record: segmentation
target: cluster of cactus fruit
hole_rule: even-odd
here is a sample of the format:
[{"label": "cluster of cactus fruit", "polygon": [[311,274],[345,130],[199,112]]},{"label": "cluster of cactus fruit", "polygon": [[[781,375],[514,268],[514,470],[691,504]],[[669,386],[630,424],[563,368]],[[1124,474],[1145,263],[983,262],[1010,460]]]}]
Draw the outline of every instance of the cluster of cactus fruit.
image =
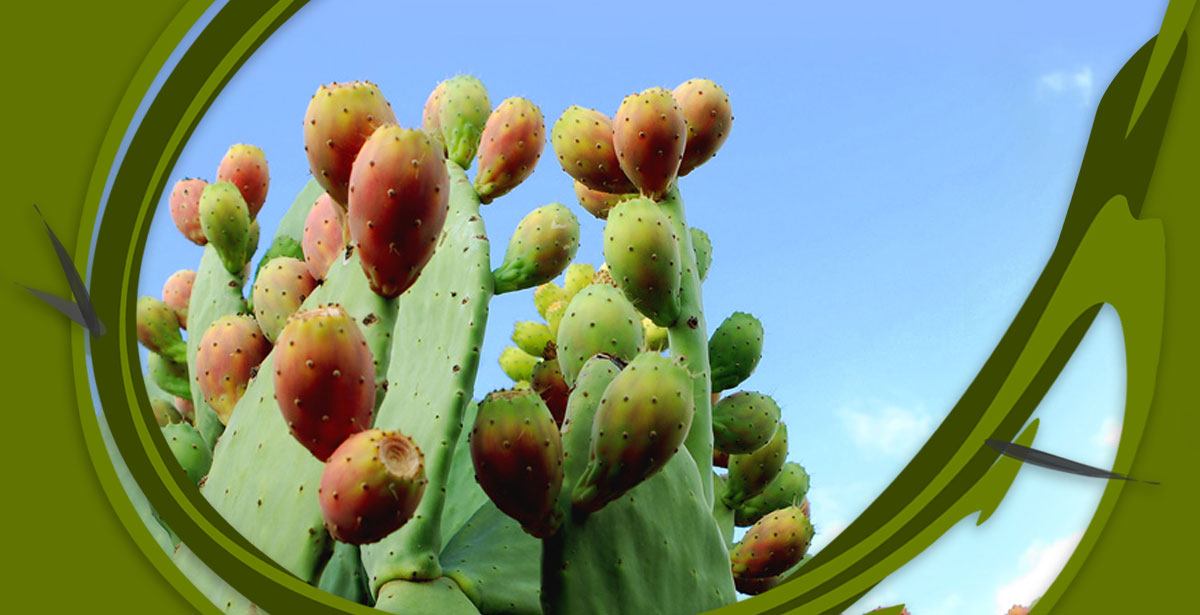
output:
[{"label": "cluster of cactus fruit", "polygon": [[[320,86],[302,122],[312,180],[292,204],[254,273],[249,264],[260,240],[256,216],[267,200],[268,166],[260,148],[235,144],[221,162],[215,182],[181,179],[170,194],[171,217],[187,239],[206,248],[198,269],[170,276],[160,300],[142,296],[137,305],[137,337],[150,352],[147,381],[155,417],[188,478],[243,536],[297,578],[387,612],[492,613],[700,612],[773,587],[804,564],[812,538],[805,469],[787,459],[787,432],[774,399],[752,391],[732,392],[754,372],[762,353],[763,328],[750,314],[734,313],[707,337],[700,291],[713,255],[707,234],[686,224],[677,180],[713,157],[729,135],[733,116],[725,91],[709,80],[692,79],[672,91],[655,87],[625,98],[614,116],[570,106],[547,134],[541,110],[527,99],[509,98],[493,108],[483,83],[467,75],[441,82],[426,101],[420,129],[402,129],[379,88],[367,81]],[[584,210],[605,221],[602,266],[573,263],[580,241],[579,222],[569,207],[555,203],[534,209],[517,225],[501,265],[494,269],[479,207],[511,192],[533,172],[548,139]],[[530,289],[540,321],[518,322],[499,363],[515,384],[475,400],[474,383],[491,296]],[[216,586],[200,588],[228,612],[248,608]],[[182,543],[174,556],[186,573],[198,564]],[[750,527],[735,543],[734,526]],[[479,159],[473,182],[465,173]]]}]

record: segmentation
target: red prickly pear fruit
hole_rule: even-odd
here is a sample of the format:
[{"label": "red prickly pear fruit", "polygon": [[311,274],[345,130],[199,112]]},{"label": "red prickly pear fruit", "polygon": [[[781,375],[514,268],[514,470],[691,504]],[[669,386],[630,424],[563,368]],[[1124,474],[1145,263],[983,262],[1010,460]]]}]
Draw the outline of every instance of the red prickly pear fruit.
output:
[{"label": "red prickly pear fruit", "polygon": [[713,451],[713,460],[712,462],[715,467],[727,468],[730,455],[715,449]]},{"label": "red prickly pear fruit", "polygon": [[290,257],[277,257],[266,264],[258,273],[253,285],[252,294],[254,314],[260,328],[268,340],[275,342],[290,316],[298,310],[317,285],[304,261]]},{"label": "red prickly pear fruit", "polygon": [[[574,386],[575,378],[584,364],[595,354],[606,353],[625,361],[632,360],[638,353],[644,341],[641,317],[617,288],[611,286],[594,284],[584,288],[566,306],[556,333],[557,358],[565,381],[569,386]],[[555,330],[555,325],[548,315],[551,331]]]},{"label": "red prickly pear fruit", "polygon": [[310,101],[304,120],[304,144],[312,175],[333,199],[344,208],[348,205],[349,182],[353,163],[365,141],[381,126],[395,124],[396,120],[390,105],[376,86],[368,81],[322,85]]},{"label": "red prickly pear fruit", "polygon": [[169,207],[172,218],[177,228],[188,240],[197,245],[202,246],[206,245],[208,241],[201,227],[199,212],[199,201],[207,182],[201,179],[190,178],[178,181],[174,186],[169,198]]},{"label": "red prickly pear fruit", "polygon": [[343,252],[345,247],[344,240],[345,213],[332,199],[327,193],[323,193],[317,200],[307,215],[302,240],[302,247],[304,260],[312,277],[316,280],[324,280],[331,266]]},{"label": "red prickly pear fruit", "polygon": [[234,144],[226,153],[219,166],[217,173],[217,182],[228,181],[236,186],[242,195],[248,207],[250,218],[255,219],[265,202],[269,185],[269,168],[263,151],[256,146],[244,144]]},{"label": "red prickly pear fruit", "polygon": [[814,530],[807,517],[803,515],[798,506],[789,506],[766,515],[747,531],[742,540],[733,547],[730,554],[733,577],[762,578],[780,575],[802,560],[814,536]]},{"label": "red prickly pear fruit", "polygon": [[251,380],[256,376],[259,366],[271,351],[271,346],[254,319],[247,315],[226,315],[214,321],[204,333],[197,347],[195,379],[205,400],[216,413],[222,424],[227,424],[238,402],[244,394]]},{"label": "red prickly pear fruit", "polygon": [[545,128],[543,116],[539,108],[525,98],[513,97],[503,101],[489,116],[482,132],[479,149],[479,169],[474,181],[474,185],[482,203],[486,204],[508,193],[531,175],[543,151],[545,140]]},{"label": "red prickly pear fruit", "polygon": [[364,143],[351,171],[348,222],[351,238],[356,244],[363,269],[374,292],[388,298],[399,296],[414,283],[433,254],[436,242],[442,231],[449,209],[449,175],[444,161],[427,135],[421,131],[386,125],[379,129]]},{"label": "red prickly pear fruit", "polygon": [[740,392],[724,398],[712,408],[712,420],[714,436],[714,447],[729,454],[748,454],[767,444],[774,435],[778,426],[781,413],[779,406],[771,397],[755,392]]},{"label": "red prickly pear fruit", "polygon": [[[1015,605],[1007,611],[1006,615],[1028,615],[1030,612],[1030,608],[1020,605]],[[901,615],[907,615],[907,610],[905,609]]]},{"label": "red prickly pear fruit", "polygon": [[194,405],[191,400],[181,397],[176,396],[173,401],[176,409],[182,418],[186,421],[193,424],[195,423],[195,414]]},{"label": "red prickly pear fruit", "polygon": [[682,270],[678,240],[670,220],[652,200],[640,197],[620,203],[614,207],[605,226],[603,251],[613,279],[636,309],[657,325],[667,327],[673,326],[681,314],[681,298]]},{"label": "red prickly pear fruit", "polygon": [[468,75],[459,75],[444,82],[438,108],[438,124],[440,128],[447,158],[465,170],[470,167],[480,144],[481,134],[492,110],[490,100],[486,88],[479,79]]},{"label": "red prickly pear fruit", "polygon": [[444,140],[442,135],[439,114],[446,85],[444,80],[431,92],[424,106],[422,118],[422,130],[435,142],[442,153],[443,157],[446,157],[446,150]]},{"label": "red prickly pear fruit", "polygon": [[541,398],[533,390],[515,389],[490,393],[479,405],[475,423],[469,435],[469,445],[477,481],[498,509],[519,522],[525,532],[537,538],[544,538],[553,534],[561,524],[562,519],[556,508],[563,481],[563,449],[559,428]]},{"label": "red prickly pear fruit", "polygon": [[589,463],[572,494],[573,506],[588,512],[594,512],[621,496],[660,470],[683,443],[692,422],[694,412],[691,379],[687,369],[673,360],[654,353],[642,353],[635,358],[609,383],[597,408],[592,427]]},{"label": "red prickly pear fruit", "polygon": [[684,117],[687,128],[686,144],[678,175],[685,176],[697,167],[714,157],[729,135],[733,119],[732,111],[728,96],[720,86],[708,79],[691,79],[676,87],[672,94]]},{"label": "red prickly pear fruit", "polygon": [[590,189],[615,194],[635,192],[637,189],[621,169],[613,142],[613,123],[609,117],[598,111],[577,106],[571,106],[563,112],[552,129],[551,140],[556,155],[563,170],[570,176]]},{"label": "red prickly pear fruit", "polygon": [[162,292],[163,301],[175,311],[182,329],[187,330],[187,322],[188,306],[194,281],[197,273],[191,270],[180,270],[171,275],[165,283]]},{"label": "red prickly pear fruit", "polygon": [[685,148],[687,133],[687,126],[682,112],[669,91],[662,88],[651,88],[625,98],[614,117],[613,126],[613,144],[621,169],[643,195],[658,201],[667,191],[676,179]]},{"label": "red prickly pear fruit", "polygon": [[752,374],[762,356],[764,330],[760,321],[751,314],[740,312],[735,312],[723,321],[714,332],[709,341],[709,354],[712,389],[714,393],[731,389],[739,385]]},{"label": "red prickly pear fruit", "polygon": [[238,189],[230,182],[219,182],[206,186],[201,196],[199,208],[201,225],[209,242],[216,250],[227,271],[236,276],[241,276],[250,255],[248,251],[252,224],[248,208]]},{"label": "red prickly pear fruit", "polygon": [[780,422],[774,436],[767,444],[750,453],[741,455],[731,455],[728,468],[729,472],[725,491],[722,498],[727,507],[735,510],[752,498],[762,493],[767,487],[780,473],[786,461],[787,449],[787,433],[786,424]]},{"label": "red prickly pear fruit", "polygon": [[376,393],[373,356],[358,325],[340,306],[330,305],[297,313],[289,318],[277,341],[274,360],[276,400],[293,436],[319,460],[324,461],[348,436],[370,428]]},{"label": "red prickly pear fruit", "polygon": [[565,416],[568,401],[571,390],[565,382],[554,351],[548,349],[543,356],[545,360],[538,362],[534,367],[530,381],[531,389],[539,395],[547,407],[556,424],[561,427]]},{"label": "red prickly pear fruit", "polygon": [[637,193],[614,194],[597,190],[593,190],[586,185],[579,181],[574,181],[574,188],[576,196],[581,206],[595,217],[602,220],[607,219],[609,211],[617,204],[625,200],[636,197]]},{"label": "red prickly pear fruit", "polygon": [[734,578],[735,589],[740,593],[747,595],[758,595],[767,591],[777,586],[782,580],[782,575],[759,578],[737,577]]},{"label": "red prickly pear fruit", "polygon": [[493,272],[494,292],[498,294],[531,288],[550,281],[564,271],[576,254],[579,245],[580,233],[578,219],[561,203],[552,203],[534,210],[522,219],[510,239],[503,263]]},{"label": "red prickly pear fruit", "polygon": [[140,343],[149,350],[175,363],[187,363],[187,346],[181,336],[179,320],[175,310],[164,302],[151,297],[144,296],[138,298],[136,309],[136,322],[137,336]]},{"label": "red prickly pear fruit", "polygon": [[377,542],[403,526],[413,515],[424,493],[427,483],[422,452],[413,440],[400,432],[369,429],[349,436],[331,453],[322,473],[318,496],[324,524],[334,540],[357,545]]}]

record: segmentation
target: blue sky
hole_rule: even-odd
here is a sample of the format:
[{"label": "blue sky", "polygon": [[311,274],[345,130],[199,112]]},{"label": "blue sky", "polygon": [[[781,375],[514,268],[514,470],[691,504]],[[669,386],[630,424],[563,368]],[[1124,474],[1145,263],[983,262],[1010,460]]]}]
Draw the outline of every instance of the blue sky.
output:
[{"label": "blue sky", "polygon": [[[852,520],[896,474],[958,399],[1010,322],[1048,258],[1057,237],[1099,95],[1126,59],[1156,32],[1167,2],[852,3],[691,3],[667,7],[616,1],[600,7],[534,2],[515,10],[462,2],[450,16],[431,12],[433,4],[316,0],[303,9],[246,63],[203,119],[169,177],[214,177],[223,152],[235,142],[263,147],[271,168],[271,192],[259,218],[266,238],[309,175],[299,127],[309,99],[321,83],[366,79],[378,84],[404,126],[419,126],[422,104],[437,82],[464,71],[483,79],[495,105],[508,96],[526,96],[541,107],[549,126],[568,105],[579,104],[613,115],[623,96],[652,86],[673,87],[691,77],[711,77],[728,91],[736,119],[719,156],[681,181],[689,222],[710,233],[715,259],[703,294],[710,332],[733,310],[754,312],[766,327],[764,359],[745,387],[775,396],[789,425],[790,456],[812,474],[812,508],[819,549]],[[906,602],[914,615],[992,615],[1037,596],[1065,560],[1099,500],[1102,483],[1025,468],[996,516],[979,528],[969,519],[846,612],[857,614],[879,605]],[[1106,308],[1040,409],[1039,447],[1091,464],[1110,465],[1124,397],[1124,361],[1117,315]],[[570,205],[583,225],[578,261],[600,265],[602,225],[575,204],[571,185],[547,146],[537,172],[519,188],[484,209],[496,266],[512,231],[528,211],[555,200]],[[201,250],[183,240],[170,221],[165,193],[154,219],[138,288],[155,297],[172,271],[197,267]],[[495,363],[516,321],[536,319],[530,292],[495,298],[476,390],[479,394],[509,383]]]}]

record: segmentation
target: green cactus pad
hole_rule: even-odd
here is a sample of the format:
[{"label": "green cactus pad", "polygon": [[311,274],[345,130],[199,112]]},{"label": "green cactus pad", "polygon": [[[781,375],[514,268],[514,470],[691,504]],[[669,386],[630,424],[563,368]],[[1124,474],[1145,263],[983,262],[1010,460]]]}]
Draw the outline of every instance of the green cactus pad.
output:
[{"label": "green cactus pad", "polygon": [[780,422],[776,433],[766,445],[748,454],[742,455],[731,455],[729,461],[729,471],[723,500],[728,507],[735,509],[747,500],[761,493],[767,486],[781,471],[787,456],[787,433],[786,424]]},{"label": "green cactus pad", "polygon": [[197,430],[190,424],[179,422],[168,424],[162,428],[162,434],[175,457],[193,483],[197,484],[208,474],[212,461],[212,453]]},{"label": "green cactus pad", "polygon": [[386,612],[407,615],[481,615],[480,612],[454,581],[446,577],[441,577],[431,580],[421,581],[396,580],[385,584],[378,593],[375,609]]},{"label": "green cactus pad", "polygon": [[749,454],[767,444],[774,435],[778,426],[781,412],[776,402],[768,396],[753,392],[740,392],[723,398],[713,407],[712,414],[714,441],[714,447],[719,451],[733,455]]},{"label": "green cactus pad", "polygon": [[618,289],[607,285],[590,285],[579,292],[567,306],[557,333],[557,356],[564,379],[568,386],[574,386],[575,378],[584,364],[595,354],[607,353],[628,361],[638,354],[643,342],[643,333],[640,316]]},{"label": "green cactus pad", "polygon": [[712,376],[712,391],[717,392],[732,389],[747,379],[753,372],[761,358],[763,343],[763,328],[758,319],[748,313],[736,312],[721,323],[709,341],[709,358]]},{"label": "green cactus pad", "polygon": [[440,556],[441,565],[447,577],[452,578],[483,614],[541,615],[541,542],[522,531],[518,523],[498,510],[492,503],[486,502],[447,542]]},{"label": "green cactus pad", "polygon": [[332,555],[321,572],[316,585],[322,590],[360,604],[371,605],[373,601],[362,565],[358,545],[335,541]]}]

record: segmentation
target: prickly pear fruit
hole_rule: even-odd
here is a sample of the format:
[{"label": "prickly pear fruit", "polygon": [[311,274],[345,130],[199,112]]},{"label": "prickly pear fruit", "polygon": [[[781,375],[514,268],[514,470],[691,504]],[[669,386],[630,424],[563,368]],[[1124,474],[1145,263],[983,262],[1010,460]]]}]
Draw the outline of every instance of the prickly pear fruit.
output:
[{"label": "prickly pear fruit", "polygon": [[546,346],[553,341],[549,328],[546,324],[532,321],[524,321],[515,323],[512,339],[521,350],[536,357],[543,356]]},{"label": "prickly pear fruit", "polygon": [[729,454],[720,451],[715,449],[713,451],[713,459],[712,463],[714,467],[728,468]]},{"label": "prickly pear fruit", "polygon": [[269,185],[269,168],[262,149],[252,145],[236,144],[229,149],[219,165],[217,176],[217,182],[230,182],[237,187],[246,203],[251,219],[255,218],[265,202]]},{"label": "prickly pear fruit", "polygon": [[766,445],[750,453],[742,455],[731,455],[728,468],[729,472],[723,499],[727,507],[735,510],[749,499],[763,492],[768,485],[781,471],[787,457],[787,435],[786,424],[780,422],[774,436]]},{"label": "prickly pear fruit", "polygon": [[449,173],[435,145],[424,132],[393,126],[379,128],[364,144],[351,171],[348,222],[351,237],[357,246],[363,269],[374,292],[388,298],[399,296],[414,283],[433,254],[437,239],[441,234],[449,208]]},{"label": "prickly pear fruit", "polygon": [[144,296],[138,298],[136,309],[136,320],[137,336],[140,343],[149,350],[177,363],[187,363],[187,346],[180,333],[179,321],[175,311],[164,302],[154,298]]},{"label": "prickly pear fruit", "polygon": [[734,578],[735,589],[740,593],[747,595],[758,595],[767,591],[777,586],[783,579],[783,574],[774,576],[759,578],[737,577]]},{"label": "prickly pear fruit", "polygon": [[172,218],[177,228],[188,240],[197,245],[204,246],[208,241],[200,224],[199,209],[200,196],[208,183],[201,179],[190,178],[178,181],[174,186],[169,198],[169,207]]},{"label": "prickly pear fruit", "polygon": [[312,175],[333,199],[344,208],[348,205],[349,185],[352,165],[362,146],[378,127],[397,123],[391,107],[377,87],[369,82],[340,83],[320,86],[310,102],[304,120],[304,144]]},{"label": "prickly pear fruit", "polygon": [[578,248],[580,235],[578,219],[565,207],[557,202],[536,209],[523,218],[510,239],[503,263],[493,273],[496,294],[526,289],[548,282],[559,275],[574,257]]},{"label": "prickly pear fruit", "polygon": [[475,422],[469,436],[469,445],[477,482],[500,511],[518,521],[525,532],[537,538],[549,537],[557,530],[563,520],[556,508],[563,481],[563,449],[559,429],[542,399],[532,390],[509,390],[490,393],[479,405]]},{"label": "prickly pear fruit", "polygon": [[171,275],[165,283],[162,292],[163,301],[175,311],[179,320],[182,329],[187,330],[187,316],[192,287],[197,273],[191,270],[180,270]]},{"label": "prickly pear fruit", "polygon": [[748,313],[736,312],[721,322],[709,342],[709,356],[711,371],[712,391],[717,392],[732,389],[740,384],[753,373],[762,355],[763,329],[758,319]]},{"label": "prickly pear fruit", "polygon": [[735,526],[743,527],[751,525],[770,512],[792,505],[800,505],[808,517],[806,493],[809,487],[809,478],[803,467],[793,462],[786,462],[776,477],[770,481],[761,493],[744,501],[734,509]]},{"label": "prickly pear fruit", "polygon": [[647,317],[643,317],[642,324],[645,350],[655,352],[660,352],[666,350],[669,345],[668,329],[657,325]]},{"label": "prickly pear fruit", "polygon": [[626,361],[632,360],[640,350],[643,340],[641,317],[618,289],[605,285],[590,285],[578,293],[567,306],[557,332],[556,342],[558,359],[565,382],[570,386],[574,385],[575,378],[583,364],[595,354],[606,353]]},{"label": "prickly pear fruit", "polygon": [[553,282],[548,282],[538,286],[534,293],[534,299],[535,307],[540,315],[545,319],[547,314],[547,308],[553,303],[557,301],[569,301],[569,298],[564,289]]},{"label": "prickly pear fruit", "polygon": [[714,437],[714,447],[724,452],[732,454],[746,454],[758,449],[768,443],[774,435],[780,420],[780,408],[771,397],[756,392],[740,392],[724,398],[712,408],[712,421]]},{"label": "prickly pear fruit", "polygon": [[483,129],[479,150],[479,169],[474,181],[474,185],[482,203],[486,204],[509,192],[531,175],[545,146],[544,121],[540,108],[524,98],[513,97],[505,100],[491,113]]},{"label": "prickly pear fruit", "polygon": [[446,156],[445,145],[442,135],[439,119],[439,113],[442,96],[445,90],[445,82],[443,81],[436,86],[427,99],[423,109],[422,122],[422,129],[435,143],[435,149],[440,149],[444,158]]},{"label": "prickly pear fruit", "polygon": [[625,97],[613,119],[613,144],[621,169],[643,195],[655,200],[660,199],[675,181],[685,149],[687,134],[687,125],[682,112],[669,91],[656,87]]},{"label": "prickly pear fruit", "polygon": [[268,263],[259,273],[254,282],[252,293],[255,315],[259,327],[268,340],[275,342],[286,323],[289,316],[296,312],[317,286],[317,282],[311,275],[305,262],[291,257],[279,257]]},{"label": "prickly pear fruit", "polygon": [[731,106],[727,95],[720,86],[708,79],[691,79],[676,87],[672,94],[685,118],[687,129],[686,145],[678,175],[684,176],[714,156],[728,137],[733,119]]},{"label": "prickly pear fruit", "polygon": [[564,289],[569,299],[574,297],[577,293],[585,287],[591,284],[595,274],[595,269],[591,264],[577,263],[567,267],[564,273]]},{"label": "prickly pear fruit", "polygon": [[195,379],[205,400],[215,411],[222,424],[227,424],[237,403],[245,393],[251,379],[256,376],[259,366],[271,350],[271,346],[255,319],[247,315],[226,315],[215,320],[204,333],[197,347]]},{"label": "prickly pear fruit", "polygon": [[175,409],[176,409],[181,417],[187,422],[194,424],[195,422],[195,413],[194,406],[191,400],[187,398],[176,396],[173,401]]},{"label": "prickly pear fruit", "polygon": [[199,433],[192,425],[182,422],[168,424],[162,428],[163,435],[174,457],[182,467],[192,483],[197,484],[208,474],[212,461],[211,451]]},{"label": "prickly pear fruit", "polygon": [[648,317],[657,325],[670,327],[678,320],[681,309],[681,276],[682,272],[678,241],[670,221],[657,204],[646,198],[636,198],[617,204],[610,213],[604,232],[604,255],[612,276],[624,294],[639,312]]},{"label": "prickly pear fruit", "polygon": [[460,75],[445,81],[438,110],[438,123],[440,127],[448,158],[464,169],[469,168],[479,146],[481,135],[492,109],[487,90],[479,79],[468,75]]},{"label": "prickly pear fruit", "polygon": [[617,203],[638,196],[637,193],[614,194],[591,189],[579,181],[575,181],[574,188],[576,196],[581,206],[595,217],[602,220],[607,219],[608,213]]},{"label": "prickly pear fruit", "polygon": [[544,360],[537,362],[533,369],[530,380],[530,388],[540,396],[557,424],[561,427],[563,422],[571,389],[567,386],[556,358],[556,352],[548,349],[543,356]]},{"label": "prickly pear fruit", "polygon": [[324,461],[351,434],[370,428],[376,393],[373,356],[358,325],[340,306],[330,305],[296,313],[289,319],[278,339],[274,358],[276,399],[293,436],[319,460]]},{"label": "prickly pear fruit", "polygon": [[560,325],[562,320],[565,315],[569,302],[564,300],[559,300],[552,303],[547,307],[546,318],[547,324],[550,329],[553,339],[557,340]]},{"label": "prickly pear fruit", "polygon": [[[262,256],[258,263],[255,276],[255,280],[267,264],[278,257],[289,257],[299,259],[304,259],[302,244],[291,237],[284,235],[280,235],[275,238],[271,245]],[[252,292],[251,294],[251,304],[252,302]]]},{"label": "prickly pear fruit", "polygon": [[190,381],[188,374],[188,367],[186,363],[178,363],[165,358],[158,354],[151,352],[148,357],[147,368],[154,382],[165,392],[175,396],[191,397]]},{"label": "prickly pear fruit", "polygon": [[783,573],[802,560],[814,536],[813,527],[797,506],[791,506],[770,513],[759,520],[732,549],[730,554],[733,577],[759,578],[776,576]]},{"label": "prickly pear fruit", "polygon": [[611,271],[607,263],[603,263],[594,276],[591,283],[594,284],[606,284],[615,288],[619,288],[616,283],[611,274]]},{"label": "prickly pear fruit", "polygon": [[171,402],[163,398],[151,398],[151,408],[157,423],[161,428],[168,424],[183,422],[183,419]]},{"label": "prickly pear fruit", "polygon": [[250,256],[248,252],[251,222],[247,206],[239,191],[231,182],[218,182],[205,187],[201,195],[199,207],[201,225],[209,243],[213,245],[227,271],[239,277]]},{"label": "prickly pear fruit", "polygon": [[364,544],[376,542],[400,528],[412,517],[423,495],[427,483],[422,452],[413,440],[400,432],[371,429],[350,435],[329,456],[321,477],[318,498],[325,527],[335,540],[352,544]]},{"label": "prickly pear fruit", "polygon": [[257,250],[261,231],[259,222],[256,219],[251,221],[249,232],[249,236],[247,244],[247,272],[242,276],[244,280],[248,273],[249,261]]},{"label": "prickly pear fruit", "polygon": [[613,194],[631,193],[637,190],[621,170],[613,142],[613,121],[601,112],[572,105],[562,113],[552,129],[551,141],[560,164],[567,174],[590,189]]},{"label": "prickly pear fruit", "polygon": [[693,419],[693,402],[690,376],[684,367],[670,359],[654,353],[641,353],[616,376],[605,390],[593,422],[589,462],[572,495],[574,506],[593,513],[630,490],[662,468],[684,441]]},{"label": "prickly pear fruit", "polygon": [[334,262],[342,256],[345,247],[344,237],[345,216],[343,210],[324,192],[309,211],[305,223],[302,240],[303,259],[309,270],[310,275],[316,280],[323,280]]},{"label": "prickly pear fruit", "polygon": [[710,238],[705,232],[697,228],[693,227],[689,229],[691,235],[692,243],[697,269],[698,276],[701,281],[705,280],[712,261],[712,247]]},{"label": "prickly pear fruit", "polygon": [[514,382],[530,381],[534,367],[539,360],[537,356],[530,355],[519,348],[508,346],[500,354],[499,363],[502,369]]}]

